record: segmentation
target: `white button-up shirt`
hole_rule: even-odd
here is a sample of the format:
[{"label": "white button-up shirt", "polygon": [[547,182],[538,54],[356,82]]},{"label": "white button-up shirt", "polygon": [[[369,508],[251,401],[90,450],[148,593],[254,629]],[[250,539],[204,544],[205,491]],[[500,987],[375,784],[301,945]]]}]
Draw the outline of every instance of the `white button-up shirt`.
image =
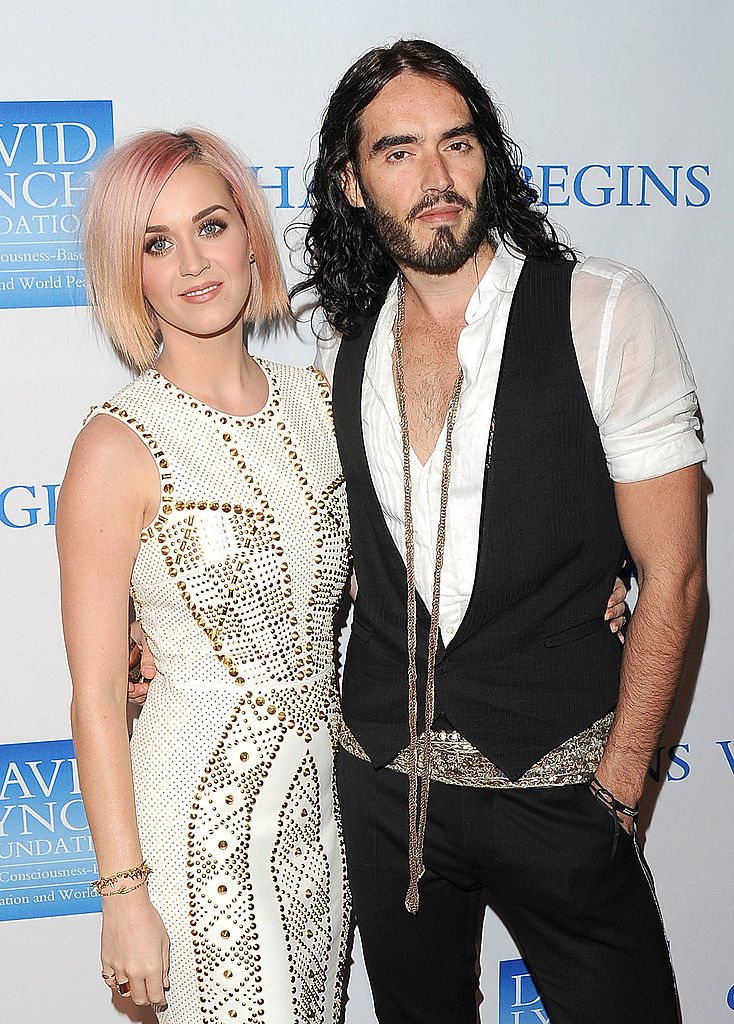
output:
[{"label": "white button-up shirt", "polygon": [[[630,482],[652,478],[705,460],[705,451],[697,436],[695,380],[671,318],[655,291],[638,271],[592,256],[578,263],[573,272],[571,290],[571,327],[578,363],[613,481]],[[446,644],[457,631],[469,602],[475,577],[485,463],[491,419],[510,308],[524,260],[501,245],[468,303],[458,343],[458,359],[465,375],[455,426],[438,624]],[[375,326],[366,361],[361,414],[367,458],[381,510],[398,549],[405,559],[402,441],[392,370],[393,328],[397,305],[397,285],[393,282]],[[431,605],[446,425],[425,465],[411,452],[412,504],[417,589],[429,610]],[[315,364],[332,380],[339,341],[321,341]]]}]

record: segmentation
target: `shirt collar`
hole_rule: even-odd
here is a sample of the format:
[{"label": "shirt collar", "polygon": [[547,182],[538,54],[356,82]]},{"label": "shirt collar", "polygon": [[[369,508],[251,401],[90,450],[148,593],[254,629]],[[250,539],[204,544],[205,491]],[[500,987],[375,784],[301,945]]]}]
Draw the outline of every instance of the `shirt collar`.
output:
[{"label": "shirt collar", "polygon": [[519,277],[524,261],[524,256],[512,253],[504,243],[500,242],[487,269],[469,300],[465,314],[466,324],[471,324],[483,318],[490,310],[497,295],[509,291],[513,291]]},{"label": "shirt collar", "polygon": [[[464,387],[468,390],[477,378],[488,348],[494,313],[502,296],[513,293],[522,269],[525,257],[511,251],[501,242],[497,247],[493,258],[469,300],[465,314],[466,326],[459,337],[458,357],[464,373]],[[392,354],[394,346],[393,326],[397,310],[397,277],[390,285],[374,329],[365,372],[379,395],[392,380]],[[388,388],[383,397],[391,408],[395,401],[393,388]]]},{"label": "shirt collar", "polygon": [[[500,241],[493,258],[469,300],[465,313],[467,326],[482,319],[491,310],[494,300],[498,294],[514,290],[524,263],[525,256],[510,251],[504,243]],[[394,342],[392,329],[397,309],[397,276],[390,285],[376,324],[376,333],[384,337],[389,335],[389,349],[391,353]]]}]

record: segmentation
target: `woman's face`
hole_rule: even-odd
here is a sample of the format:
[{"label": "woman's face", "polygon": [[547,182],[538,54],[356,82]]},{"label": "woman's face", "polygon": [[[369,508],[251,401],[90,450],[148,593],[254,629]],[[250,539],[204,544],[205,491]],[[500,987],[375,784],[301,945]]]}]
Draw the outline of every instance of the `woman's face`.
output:
[{"label": "woman's face", "polygon": [[243,315],[251,289],[250,239],[246,226],[222,177],[209,167],[194,163],[185,163],[173,172],[156,199],[149,216],[144,247],[142,271],[143,292],[156,314],[165,341],[178,333],[203,337],[219,335],[236,325]]}]

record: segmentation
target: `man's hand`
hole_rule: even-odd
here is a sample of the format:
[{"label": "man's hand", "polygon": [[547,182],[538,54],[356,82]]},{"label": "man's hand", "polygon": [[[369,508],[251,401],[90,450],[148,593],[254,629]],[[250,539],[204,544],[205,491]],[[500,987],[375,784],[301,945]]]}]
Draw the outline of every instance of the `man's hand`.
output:
[{"label": "man's hand", "polygon": [[140,622],[136,621],[130,625],[130,651],[128,669],[128,700],[139,705],[143,705],[146,699],[150,682],[156,674],[156,667]]}]

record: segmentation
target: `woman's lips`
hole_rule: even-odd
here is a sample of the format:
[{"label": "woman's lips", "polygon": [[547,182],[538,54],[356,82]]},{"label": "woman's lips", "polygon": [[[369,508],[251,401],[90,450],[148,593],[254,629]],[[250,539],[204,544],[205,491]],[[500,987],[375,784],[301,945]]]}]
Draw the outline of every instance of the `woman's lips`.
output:
[{"label": "woman's lips", "polygon": [[211,281],[209,282],[204,282],[197,287],[189,289],[181,294],[181,298],[190,303],[198,304],[209,301],[218,294],[222,286],[222,282]]}]

